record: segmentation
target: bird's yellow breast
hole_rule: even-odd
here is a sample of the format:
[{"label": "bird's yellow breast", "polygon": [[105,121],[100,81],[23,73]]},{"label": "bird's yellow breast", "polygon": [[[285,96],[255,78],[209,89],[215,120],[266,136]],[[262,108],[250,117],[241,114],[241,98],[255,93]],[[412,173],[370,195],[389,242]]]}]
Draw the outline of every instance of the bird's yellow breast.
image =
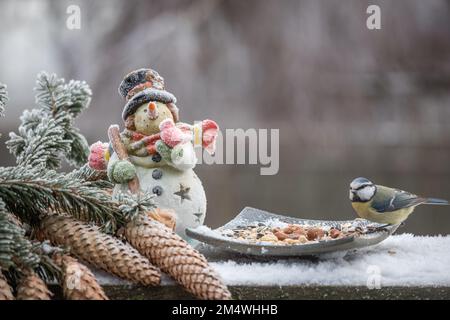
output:
[{"label": "bird's yellow breast", "polygon": [[383,224],[398,224],[402,222],[407,219],[409,215],[413,212],[414,208],[413,206],[411,207],[405,208],[390,212],[380,213],[374,210],[371,206],[371,201],[362,203],[360,202],[352,202],[352,206],[357,213],[359,217],[371,221]]}]

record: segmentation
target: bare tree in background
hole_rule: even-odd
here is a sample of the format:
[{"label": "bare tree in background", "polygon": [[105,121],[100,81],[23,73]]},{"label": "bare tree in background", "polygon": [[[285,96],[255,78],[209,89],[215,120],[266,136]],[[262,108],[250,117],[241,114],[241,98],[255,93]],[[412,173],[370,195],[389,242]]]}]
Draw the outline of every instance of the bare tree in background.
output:
[{"label": "bare tree in background", "polygon": [[[218,121],[222,128],[280,128],[281,150],[281,169],[277,177],[259,177],[257,168],[233,166],[202,167],[199,172],[207,186],[211,224],[218,225],[234,215],[246,204],[295,215],[350,218],[352,214],[346,195],[348,182],[357,175],[365,175],[389,185],[397,185],[416,192],[445,197],[450,193],[450,94],[450,2],[442,0],[369,1],[380,6],[382,11],[382,30],[370,31],[365,25],[368,1],[256,0],[84,1],[3,1],[0,5],[0,24],[5,32],[0,33],[0,56],[5,65],[0,67],[0,80],[9,84],[12,114],[18,114],[32,102],[32,95],[22,94],[23,85],[28,93],[38,69],[50,69],[64,76],[88,81],[94,93],[91,109],[82,116],[79,126],[91,142],[106,139],[106,129],[109,123],[120,123],[120,113],[123,103],[117,93],[118,83],[127,72],[142,66],[156,68],[165,78],[168,89],[178,97],[182,121],[192,122],[206,115]],[[69,3],[79,4],[82,11],[82,30],[72,32],[65,27],[66,9]],[[428,230],[420,229],[421,218],[412,221],[411,230],[424,233],[441,232],[439,219],[450,222],[449,215],[427,221]],[[16,121],[7,125],[3,132],[14,129]],[[323,193],[330,197],[325,204],[322,198]]]}]

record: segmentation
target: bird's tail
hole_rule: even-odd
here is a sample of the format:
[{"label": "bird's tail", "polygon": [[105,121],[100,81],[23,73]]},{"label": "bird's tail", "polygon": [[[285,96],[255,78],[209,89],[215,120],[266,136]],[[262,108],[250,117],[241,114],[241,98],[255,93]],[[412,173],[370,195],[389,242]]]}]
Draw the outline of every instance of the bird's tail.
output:
[{"label": "bird's tail", "polygon": [[434,198],[427,198],[425,204],[434,205],[449,205],[449,202],[446,200]]}]

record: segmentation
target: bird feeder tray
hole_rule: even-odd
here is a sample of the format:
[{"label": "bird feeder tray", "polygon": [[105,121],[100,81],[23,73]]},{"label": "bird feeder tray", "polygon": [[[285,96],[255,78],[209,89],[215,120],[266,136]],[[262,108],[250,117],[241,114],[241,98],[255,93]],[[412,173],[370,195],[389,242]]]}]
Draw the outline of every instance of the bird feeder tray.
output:
[{"label": "bird feeder tray", "polygon": [[[285,257],[314,256],[332,253],[344,253],[350,250],[371,246],[381,242],[387,238],[396,231],[398,225],[388,226],[376,231],[366,232],[369,225],[372,228],[380,225],[363,219],[359,219],[344,221],[320,220],[301,219],[272,213],[251,207],[246,207],[233,219],[226,224],[216,229],[212,230],[204,226],[186,229],[186,234],[192,238],[207,244],[217,249],[248,255],[259,256],[280,256]],[[290,224],[328,229],[333,228],[341,228],[341,226],[350,224],[353,228],[358,228],[364,232],[334,239],[311,241],[300,244],[283,244],[261,241],[249,241],[228,236],[236,230],[260,226],[273,226],[274,223],[285,224]]]}]

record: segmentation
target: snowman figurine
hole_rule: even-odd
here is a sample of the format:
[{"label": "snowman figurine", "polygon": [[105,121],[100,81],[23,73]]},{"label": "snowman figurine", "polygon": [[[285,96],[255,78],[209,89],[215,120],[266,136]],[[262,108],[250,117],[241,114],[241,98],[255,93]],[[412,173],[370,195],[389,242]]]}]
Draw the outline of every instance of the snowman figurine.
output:
[{"label": "snowman figurine", "polygon": [[175,212],[176,222],[176,232],[185,239],[189,240],[185,233],[186,228],[196,227],[203,224],[206,212],[206,197],[202,183],[193,170],[197,161],[193,144],[204,147],[210,153],[214,152],[216,136],[219,128],[213,120],[205,120],[194,125],[179,122],[179,115],[175,96],[165,90],[163,78],[155,71],[150,69],[139,69],[128,74],[120,84],[119,93],[127,100],[122,115],[125,125],[125,130],[120,133],[120,142],[127,150],[127,159],[121,159],[112,147],[112,142],[107,148],[105,144],[97,143],[92,146],[89,161],[92,168],[99,169],[107,169],[108,177],[115,185],[113,196],[128,191],[130,181],[137,178],[141,192],[152,192],[155,196],[155,203],[159,209]]}]

